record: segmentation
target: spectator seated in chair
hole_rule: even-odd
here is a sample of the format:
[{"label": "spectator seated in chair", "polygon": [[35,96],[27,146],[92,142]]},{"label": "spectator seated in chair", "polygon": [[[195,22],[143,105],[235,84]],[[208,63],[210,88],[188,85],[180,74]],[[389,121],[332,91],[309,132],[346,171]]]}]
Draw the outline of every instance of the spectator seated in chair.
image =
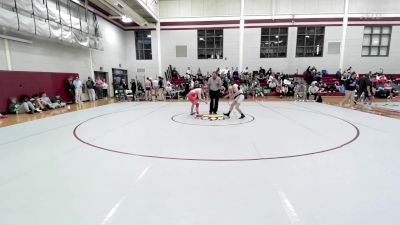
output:
[{"label": "spectator seated in chair", "polygon": [[299,83],[297,85],[296,84],[294,89],[295,95],[295,101],[305,101],[306,97],[306,85],[303,83]]},{"label": "spectator seated in chair", "polygon": [[309,87],[308,89],[307,96],[307,100],[308,100],[310,95],[313,95],[314,97],[314,101],[316,100],[318,95],[319,89],[317,85],[317,82],[315,81],[313,81]]}]

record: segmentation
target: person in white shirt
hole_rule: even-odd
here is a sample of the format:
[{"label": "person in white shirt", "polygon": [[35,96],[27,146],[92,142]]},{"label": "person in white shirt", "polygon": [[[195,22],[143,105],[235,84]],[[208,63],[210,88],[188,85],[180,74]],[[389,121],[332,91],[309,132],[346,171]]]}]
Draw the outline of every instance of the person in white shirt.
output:
[{"label": "person in white shirt", "polygon": [[81,97],[82,95],[82,83],[80,79],[79,80],[79,76],[76,76],[74,81],[73,83],[75,90],[75,103],[82,103]]},{"label": "person in white shirt", "polygon": [[186,73],[186,75],[191,76],[192,76],[192,71],[190,67],[188,67]]},{"label": "person in white shirt", "polygon": [[306,87],[304,83],[299,83],[294,87],[295,97],[295,101],[305,101],[306,95]]},{"label": "person in white shirt", "polygon": [[315,101],[318,95],[319,89],[317,85],[316,86],[317,82],[315,81],[313,81],[309,87],[307,94],[307,101],[310,95],[312,95],[314,96],[314,101]]},{"label": "person in white shirt", "polygon": [[154,95],[156,100],[158,99],[159,85],[159,81],[158,79],[154,79],[153,81],[152,79],[152,85],[154,93],[153,95]]},{"label": "person in white shirt", "polygon": [[147,77],[144,84],[145,86],[145,100],[150,101],[152,101],[152,91],[153,87],[152,82],[150,77]]},{"label": "person in white shirt", "polygon": [[227,76],[229,73],[230,72],[228,67],[227,67],[221,71],[221,75],[223,75],[223,77],[227,77]]},{"label": "person in white shirt", "polygon": [[241,78],[244,79],[248,79],[250,74],[249,73],[248,67],[247,67],[242,71],[241,76]]},{"label": "person in white shirt", "polygon": [[244,100],[244,96],[243,92],[237,84],[234,84],[232,88],[233,93],[226,96],[234,99],[234,100],[231,105],[228,113],[224,113],[225,116],[230,117],[230,114],[235,106],[236,109],[241,115],[239,119],[241,119],[245,118],[245,116],[239,107],[240,107],[240,105],[243,101]]},{"label": "person in white shirt", "polygon": [[44,91],[41,95],[41,100],[45,106],[46,106],[51,109],[54,109],[60,107],[60,104],[58,103],[53,103]]},{"label": "person in white shirt", "polygon": [[166,93],[166,95],[170,97],[171,99],[173,90],[171,83],[169,82],[167,82],[167,85],[165,89]]},{"label": "person in white shirt", "polygon": [[103,92],[103,97],[107,98],[108,96],[108,85],[105,81],[104,79],[103,82],[102,86]]},{"label": "person in white shirt", "polygon": [[246,67],[242,72],[243,74],[247,74],[248,72],[248,67]]}]

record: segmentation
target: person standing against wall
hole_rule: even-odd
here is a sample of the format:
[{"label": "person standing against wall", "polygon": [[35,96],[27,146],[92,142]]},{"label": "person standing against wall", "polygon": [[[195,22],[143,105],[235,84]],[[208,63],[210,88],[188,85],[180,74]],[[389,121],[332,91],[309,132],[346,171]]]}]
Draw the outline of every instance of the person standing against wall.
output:
[{"label": "person standing against wall", "polygon": [[74,81],[73,82],[75,93],[75,103],[82,103],[81,97],[82,93],[82,83],[80,79],[79,80],[79,76],[76,76]]},{"label": "person standing against wall", "polygon": [[101,77],[97,77],[96,82],[96,91],[97,97],[98,99],[102,99],[103,97],[103,84],[104,82],[99,78]]},{"label": "person standing against wall", "polygon": [[132,95],[133,97],[132,96],[132,101],[135,101],[135,96],[137,87],[136,82],[134,79],[131,79],[131,80],[130,84],[131,82],[131,87]]},{"label": "person standing against wall", "polygon": [[108,97],[108,86],[107,82],[103,79],[102,81],[103,81],[102,89],[103,91],[103,97],[106,98]]},{"label": "person standing against wall", "polygon": [[72,100],[72,102],[75,102],[75,91],[74,91],[75,89],[73,84],[74,80],[73,82],[73,77],[71,76],[69,76],[67,80],[65,82],[65,89],[69,95]]},{"label": "person standing against wall", "polygon": [[88,77],[88,80],[86,81],[86,85],[88,92],[89,97],[89,101],[94,101],[96,100],[96,96],[94,88],[95,88],[95,84],[91,77]]},{"label": "person standing against wall", "polygon": [[210,108],[209,113],[212,114],[217,114],[218,108],[219,99],[220,95],[220,90],[222,86],[222,81],[220,77],[218,77],[216,72],[213,72],[212,77],[208,79],[208,84],[210,99]]},{"label": "person standing against wall", "polygon": [[353,72],[350,77],[346,80],[344,86],[345,84],[345,96],[343,100],[339,103],[339,106],[342,106],[350,100],[354,103],[356,103],[354,96],[355,96],[356,84],[356,74],[357,73]]},{"label": "person standing against wall", "polygon": [[160,76],[158,80],[158,92],[159,100],[164,101],[165,99],[164,93],[165,89],[164,81],[163,77]]},{"label": "person standing against wall", "polygon": [[152,82],[150,78],[148,76],[145,81],[145,100],[150,101],[152,101]]}]

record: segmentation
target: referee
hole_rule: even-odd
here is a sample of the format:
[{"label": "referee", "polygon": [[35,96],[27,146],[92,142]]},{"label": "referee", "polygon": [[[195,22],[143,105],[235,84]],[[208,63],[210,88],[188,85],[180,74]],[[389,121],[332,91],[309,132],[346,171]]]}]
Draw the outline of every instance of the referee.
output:
[{"label": "referee", "polygon": [[208,79],[208,84],[210,99],[210,107],[209,114],[217,114],[218,109],[218,105],[220,94],[220,90],[222,86],[222,81],[220,77],[218,77],[216,72],[213,72],[212,77]]}]

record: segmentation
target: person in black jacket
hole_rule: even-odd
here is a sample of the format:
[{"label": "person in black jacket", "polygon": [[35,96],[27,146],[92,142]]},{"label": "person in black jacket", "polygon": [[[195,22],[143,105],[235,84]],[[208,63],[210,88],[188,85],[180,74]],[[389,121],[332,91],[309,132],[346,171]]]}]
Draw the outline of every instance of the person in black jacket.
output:
[{"label": "person in black jacket", "polygon": [[264,69],[261,67],[260,66],[259,73],[261,76],[262,74],[262,78],[264,76],[266,72],[265,73],[265,69]]},{"label": "person in black jacket", "polygon": [[359,90],[357,98],[359,98],[360,95],[364,93],[364,103],[367,105],[364,105],[364,108],[369,109],[372,102],[372,100],[374,96],[374,92],[371,80],[370,79],[372,72],[369,72],[369,74],[365,74],[364,76],[360,81],[359,86]]},{"label": "person in black jacket", "polygon": [[342,106],[350,100],[354,103],[356,103],[355,99],[354,98],[356,87],[357,82],[356,81],[356,74],[354,71],[349,78],[345,81],[345,96],[341,102],[340,101],[339,106]]},{"label": "person in black jacket", "polygon": [[86,82],[86,86],[88,91],[89,101],[95,101],[96,99],[95,87],[95,83],[90,76],[89,78],[88,76],[88,80]]},{"label": "person in black jacket", "polygon": [[163,77],[159,76],[158,79],[158,94],[159,100],[163,101],[164,100],[165,100],[164,92],[165,90],[165,86]]},{"label": "person in black jacket", "polygon": [[72,102],[75,102],[75,89],[73,83],[73,77],[71,76],[69,76],[67,80],[65,82],[64,86],[67,93],[70,97],[72,100]]},{"label": "person in black jacket", "polygon": [[135,101],[135,96],[137,87],[136,82],[134,79],[131,79],[131,88],[132,94],[133,96],[132,101]]}]

